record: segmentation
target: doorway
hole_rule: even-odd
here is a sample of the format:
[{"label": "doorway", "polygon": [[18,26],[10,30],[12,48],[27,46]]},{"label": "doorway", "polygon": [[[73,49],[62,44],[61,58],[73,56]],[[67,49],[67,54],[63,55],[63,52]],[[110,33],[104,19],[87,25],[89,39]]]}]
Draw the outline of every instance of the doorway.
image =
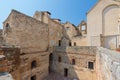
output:
[{"label": "doorway", "polygon": [[68,75],[68,69],[66,68],[64,68],[64,76],[67,77]]},{"label": "doorway", "polygon": [[49,67],[48,68],[50,74],[52,71],[52,66],[53,60],[53,56],[52,52],[49,56]]}]

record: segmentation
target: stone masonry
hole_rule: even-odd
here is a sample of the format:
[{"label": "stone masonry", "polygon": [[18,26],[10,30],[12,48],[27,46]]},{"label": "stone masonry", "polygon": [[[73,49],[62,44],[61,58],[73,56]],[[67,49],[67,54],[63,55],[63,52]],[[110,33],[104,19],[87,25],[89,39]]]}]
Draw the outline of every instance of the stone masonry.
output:
[{"label": "stone masonry", "polygon": [[[31,17],[18,11],[14,10],[12,10],[10,14],[7,18],[3,23],[3,28],[0,32],[0,74],[13,75],[11,76],[16,80],[72,80],[120,80],[119,75],[120,77],[120,55],[119,51],[120,41],[119,34],[120,36],[120,29],[119,20],[118,22],[120,12],[119,7],[119,2],[115,2],[114,0],[99,0],[95,6],[87,13],[87,21],[82,20],[78,26],[76,26],[68,21],[64,23],[59,22],[62,20],[55,18],[51,18],[51,13],[47,11],[36,11],[32,18]],[[0,75],[0,79],[1,79],[2,76]]]}]

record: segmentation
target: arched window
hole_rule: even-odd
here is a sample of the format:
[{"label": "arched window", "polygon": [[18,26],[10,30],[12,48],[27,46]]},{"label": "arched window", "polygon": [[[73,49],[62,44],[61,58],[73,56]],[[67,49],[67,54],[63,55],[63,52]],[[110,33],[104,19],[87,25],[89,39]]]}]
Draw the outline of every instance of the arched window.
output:
[{"label": "arched window", "polygon": [[31,62],[31,69],[38,67],[37,66],[37,64],[35,60]]},{"label": "arched window", "polygon": [[72,65],[75,65],[76,64],[75,59],[72,59]]}]

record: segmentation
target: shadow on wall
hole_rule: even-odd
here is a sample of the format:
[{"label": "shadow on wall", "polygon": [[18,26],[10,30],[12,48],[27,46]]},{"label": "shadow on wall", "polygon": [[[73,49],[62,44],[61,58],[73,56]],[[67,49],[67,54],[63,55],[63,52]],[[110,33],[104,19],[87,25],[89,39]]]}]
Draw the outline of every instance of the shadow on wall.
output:
[{"label": "shadow on wall", "polygon": [[95,66],[95,59],[96,55],[94,53],[94,49],[90,51],[89,51],[88,47],[82,48],[83,47],[68,46],[64,47],[66,46],[58,46],[54,48],[54,52],[49,55],[49,70],[50,76],[48,80],[96,80],[96,75],[95,68],[94,64]]}]

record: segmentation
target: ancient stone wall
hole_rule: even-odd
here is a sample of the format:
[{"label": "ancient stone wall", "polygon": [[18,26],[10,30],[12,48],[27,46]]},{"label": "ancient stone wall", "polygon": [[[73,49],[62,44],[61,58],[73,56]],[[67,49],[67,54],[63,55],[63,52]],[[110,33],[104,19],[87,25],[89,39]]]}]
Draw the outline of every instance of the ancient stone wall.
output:
[{"label": "ancient stone wall", "polygon": [[[120,57],[118,56],[120,56],[119,52],[114,51],[110,50],[100,47],[55,47],[55,51],[52,53],[53,57],[53,61],[51,66],[52,71],[54,71],[58,73],[63,76],[66,76],[65,73],[65,69],[69,70],[67,71],[67,77],[71,78],[74,79],[72,78],[83,80],[119,80],[120,78],[119,79],[120,73],[119,75],[120,71],[120,60],[119,62]],[[93,69],[90,69],[89,62],[93,62],[94,65]],[[73,58],[76,61],[74,62],[73,63]]]},{"label": "ancient stone wall", "polygon": [[[119,4],[120,3],[113,0],[99,0],[95,6],[87,13],[87,35],[89,38],[88,37],[89,43],[89,45],[93,45],[91,43],[91,41],[95,39],[92,39],[92,36],[100,36],[101,34],[106,36],[110,36],[117,35],[120,33],[118,24],[119,16],[120,11],[118,7]],[[98,42],[94,43],[98,45],[95,46],[100,46],[101,44],[98,39]],[[109,43],[111,43],[110,40]],[[114,43],[113,45],[115,45]],[[118,42],[117,43],[118,45]]]},{"label": "ancient stone wall", "polygon": [[88,46],[88,38],[85,36],[78,36],[74,37],[71,39],[72,45],[73,46]]},{"label": "ancient stone wall", "polygon": [[0,72],[7,72],[8,71],[7,60],[5,56],[0,53]]},{"label": "ancient stone wall", "polygon": [[4,23],[4,29],[3,27],[4,34],[4,38],[7,44],[14,45],[19,45],[21,48],[22,52],[27,53],[27,52],[42,51],[46,51],[48,47],[48,28],[47,24],[43,24],[43,23],[33,18],[23,14],[14,10],[13,9],[10,15]]},{"label": "ancient stone wall", "polygon": [[[25,56],[21,56],[22,60],[21,61],[21,67],[20,65],[21,69],[21,72],[20,70],[21,76],[21,80],[30,80],[32,76],[36,76],[36,80],[44,80],[42,79],[48,75],[48,69],[49,63],[48,65],[49,61],[49,53],[47,52],[38,52],[36,53],[30,53],[26,55],[22,54]],[[34,67],[34,64],[31,63],[34,61],[36,62],[35,65]],[[33,69],[32,67],[33,65]]]},{"label": "ancient stone wall", "polygon": [[[53,54],[53,56],[52,71],[54,71],[58,73],[63,76],[68,77],[72,79],[87,80],[96,80],[96,65],[95,67],[96,63],[96,48],[94,47],[55,47],[55,51],[51,54]],[[92,62],[93,64],[93,69],[90,69],[88,65],[89,65],[89,62]],[[68,70],[66,74],[65,69],[67,69]]]},{"label": "ancient stone wall", "polygon": [[66,31],[66,37],[67,35],[70,39],[71,38],[77,35],[77,29],[76,31],[77,27],[76,29],[75,26],[69,22],[66,22],[64,25],[65,33]]},{"label": "ancient stone wall", "polygon": [[5,62],[3,66],[4,66],[5,71],[3,72],[8,72],[12,74],[10,75],[12,75],[14,79],[19,80],[20,80],[20,49],[16,47],[2,46],[1,46],[0,50],[0,54],[4,55],[5,57],[4,62]]},{"label": "ancient stone wall", "polygon": [[51,19],[50,16],[51,14],[47,11],[41,12],[43,11],[40,12],[36,11],[34,15],[34,18],[42,22],[47,24],[48,26],[48,34],[49,38],[48,36],[49,47],[49,51],[52,52],[53,50],[53,46],[58,46],[59,45],[59,41],[60,41],[63,35],[63,24],[62,26],[59,20],[60,19]]},{"label": "ancient stone wall", "polygon": [[120,76],[119,78],[120,74],[120,60],[119,62],[120,58],[120,53],[115,51],[113,51],[103,48],[98,48],[98,52],[97,50],[98,55],[96,56],[97,58],[95,59],[98,59],[99,63],[98,62],[99,66],[99,72],[98,70],[99,74],[98,77],[99,79],[97,80],[120,80]]},{"label": "ancient stone wall", "polygon": [[[9,16],[4,23],[3,32],[4,39],[7,44],[12,45],[19,45],[21,50],[20,61],[21,59],[20,68],[20,80],[30,80],[32,78],[37,78],[37,80],[42,80],[42,78],[48,75],[48,69],[49,61],[48,63],[49,55],[48,51],[47,53],[49,44],[48,29],[48,25],[35,19],[17,11],[13,10],[12,11]],[[33,69],[31,69],[31,65],[32,66],[36,67]],[[31,62],[34,61],[33,63]]]},{"label": "ancient stone wall", "polygon": [[49,29],[49,48],[51,53],[53,50],[53,46],[58,46],[59,45],[59,41],[63,40],[62,39],[63,33],[63,27],[60,23],[55,21],[51,19],[49,19],[48,27]]}]

